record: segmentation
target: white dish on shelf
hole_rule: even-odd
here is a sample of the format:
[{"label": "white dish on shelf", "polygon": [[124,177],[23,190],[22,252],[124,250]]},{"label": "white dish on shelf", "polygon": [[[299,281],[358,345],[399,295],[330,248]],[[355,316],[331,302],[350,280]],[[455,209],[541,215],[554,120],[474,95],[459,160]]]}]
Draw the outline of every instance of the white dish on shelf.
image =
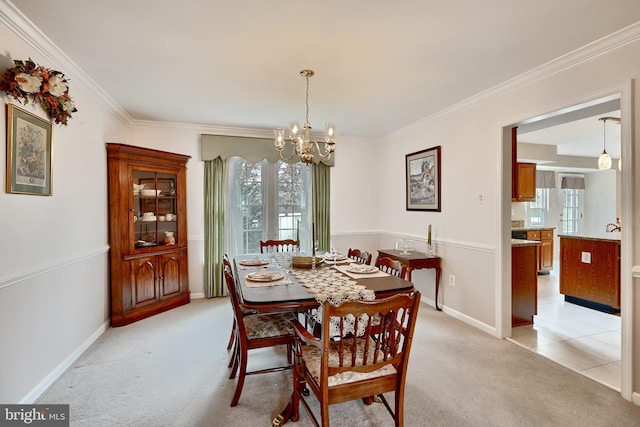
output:
[{"label": "white dish on shelf", "polygon": [[139,192],[143,196],[159,196],[161,192],[161,190],[151,189],[143,189]]},{"label": "white dish on shelf", "polygon": [[143,222],[153,222],[157,220],[156,216],[143,216],[140,220]]}]

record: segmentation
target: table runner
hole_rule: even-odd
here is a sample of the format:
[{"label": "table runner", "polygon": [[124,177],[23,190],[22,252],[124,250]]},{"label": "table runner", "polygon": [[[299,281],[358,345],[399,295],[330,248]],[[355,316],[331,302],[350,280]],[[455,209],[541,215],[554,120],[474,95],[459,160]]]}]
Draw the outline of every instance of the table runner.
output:
[{"label": "table runner", "polygon": [[[321,304],[326,302],[335,306],[339,305],[345,301],[366,300],[375,300],[375,292],[358,283],[335,269],[326,267],[322,267],[314,270],[292,270],[288,273],[293,277]],[[352,334],[362,335],[369,316],[364,315],[359,317],[359,331],[354,331],[355,321],[355,316],[348,316],[345,320],[343,335]],[[307,314],[312,327],[317,323],[322,323],[322,305],[313,313]],[[339,324],[338,319],[332,319],[331,324],[331,335],[336,336],[340,335]]]}]

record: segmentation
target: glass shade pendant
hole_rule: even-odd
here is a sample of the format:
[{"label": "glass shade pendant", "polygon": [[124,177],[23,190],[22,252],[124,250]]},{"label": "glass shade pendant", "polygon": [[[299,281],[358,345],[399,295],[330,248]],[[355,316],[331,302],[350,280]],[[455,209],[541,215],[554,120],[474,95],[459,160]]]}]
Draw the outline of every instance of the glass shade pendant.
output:
[{"label": "glass shade pendant", "polygon": [[604,170],[612,168],[611,167],[611,158],[609,154],[608,154],[605,149],[602,154],[600,156],[598,160],[598,167],[600,170]]}]

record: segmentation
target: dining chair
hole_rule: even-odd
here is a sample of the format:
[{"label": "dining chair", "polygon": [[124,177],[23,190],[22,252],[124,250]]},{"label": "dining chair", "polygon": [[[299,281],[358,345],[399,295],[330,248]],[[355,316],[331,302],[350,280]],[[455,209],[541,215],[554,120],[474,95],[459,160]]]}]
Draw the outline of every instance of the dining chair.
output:
[{"label": "dining chair", "polygon": [[402,279],[406,278],[407,269],[406,265],[402,264],[400,261],[394,260],[388,257],[377,257],[375,265],[378,269],[389,274],[393,275]]},{"label": "dining chair", "polygon": [[260,253],[271,252],[291,252],[300,250],[300,245],[299,240],[287,239],[282,240],[272,240],[260,241]]},{"label": "dining chair", "polygon": [[[235,341],[235,337],[236,323],[235,316],[233,316],[233,322],[229,340],[227,347],[227,350],[231,350],[233,345],[232,357],[231,357],[229,362],[228,367],[232,366],[235,359],[235,354],[237,350],[236,346],[234,346]],[[225,253],[223,256],[223,265],[224,271],[228,271],[233,277],[233,271],[228,255]],[[257,313],[255,311],[242,308],[241,309],[243,316]],[[228,290],[229,296],[232,290],[228,288]]]},{"label": "dining chair", "polygon": [[[403,426],[404,389],[409,357],[421,293],[414,291],[372,301],[349,301],[337,306],[322,304],[323,314],[321,337],[317,339],[296,320],[292,321],[295,338],[296,361],[293,372],[292,421],[298,421],[300,402],[316,427],[318,422],[305,398],[310,389],[319,401],[322,427],[329,426],[329,405],[361,398],[370,403],[371,397],[378,396],[395,421],[396,426]],[[394,409],[390,406],[383,393],[394,391]],[[372,318],[380,318],[378,327],[373,325]]]},{"label": "dining chair", "polygon": [[349,256],[347,257],[353,259],[363,264],[370,265],[371,265],[372,255],[366,251],[362,251],[359,249],[353,249],[349,248],[347,256]]},{"label": "dining chair", "polygon": [[[235,344],[236,350],[233,354],[233,365],[230,380],[238,374],[238,379],[235,392],[229,405],[233,407],[237,405],[241,394],[246,376],[279,371],[292,368],[291,359],[293,339],[291,322],[296,316],[292,313],[268,314],[257,314],[243,315],[240,303],[240,297],[237,284],[230,269],[225,266],[225,279],[230,293],[235,322]],[[286,344],[288,364],[252,371],[247,371],[248,355],[250,350],[278,346]]]}]

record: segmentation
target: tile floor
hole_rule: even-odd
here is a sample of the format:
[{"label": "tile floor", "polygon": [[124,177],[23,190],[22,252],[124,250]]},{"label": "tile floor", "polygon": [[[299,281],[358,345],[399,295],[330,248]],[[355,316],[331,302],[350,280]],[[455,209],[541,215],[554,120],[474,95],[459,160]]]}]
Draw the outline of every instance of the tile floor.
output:
[{"label": "tile floor", "polygon": [[611,388],[620,391],[621,385],[621,320],[619,316],[608,314],[566,302],[563,295],[559,293],[558,271],[552,271],[550,275],[538,275],[538,315],[534,316],[534,324],[516,327],[512,329],[511,341],[523,346]]}]

